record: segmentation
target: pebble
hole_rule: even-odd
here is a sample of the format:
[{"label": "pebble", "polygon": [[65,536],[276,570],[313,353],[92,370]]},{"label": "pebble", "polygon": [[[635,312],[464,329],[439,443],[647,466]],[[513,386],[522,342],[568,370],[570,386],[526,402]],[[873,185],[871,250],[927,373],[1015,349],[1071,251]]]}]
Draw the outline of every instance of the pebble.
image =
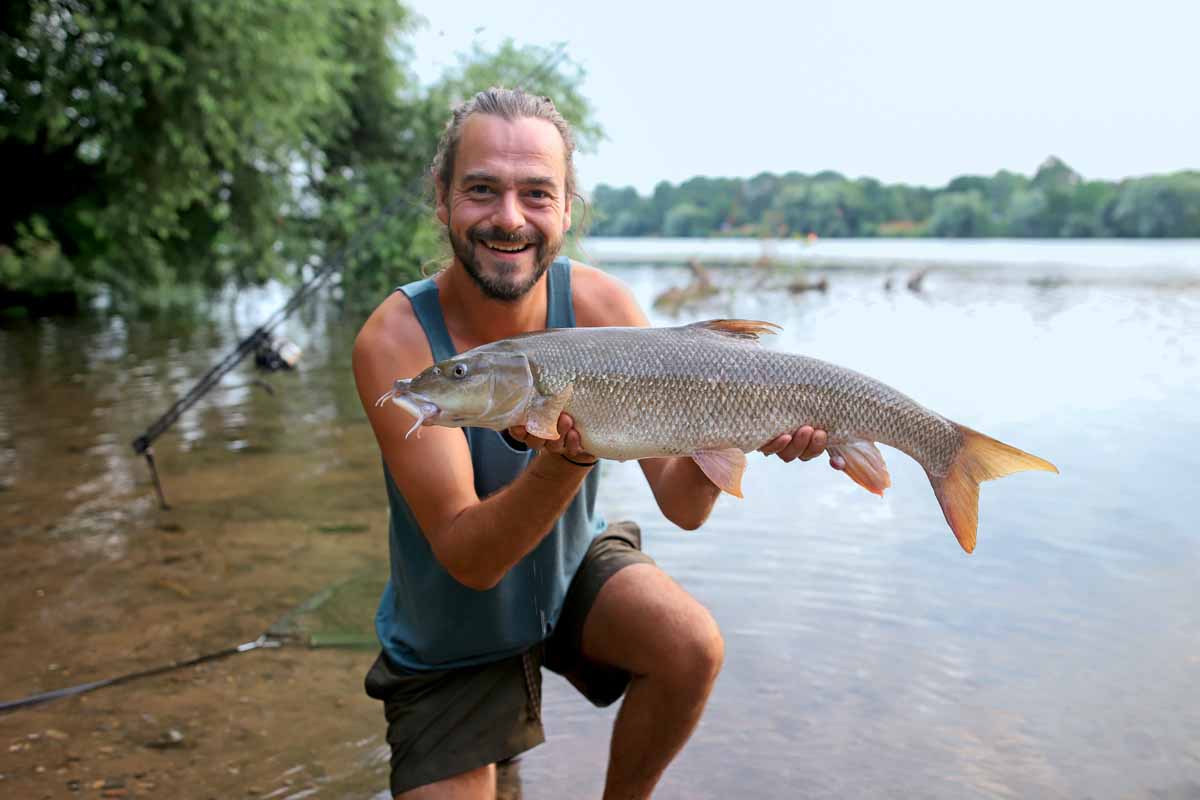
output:
[{"label": "pebble", "polygon": [[44,733],[45,736],[52,739],[61,741],[69,738],[68,734],[60,730],[54,729],[47,729]]},{"label": "pebble", "polygon": [[176,729],[169,729],[156,739],[146,743],[147,747],[158,749],[166,749],[170,748],[181,747],[185,739],[184,734]]}]

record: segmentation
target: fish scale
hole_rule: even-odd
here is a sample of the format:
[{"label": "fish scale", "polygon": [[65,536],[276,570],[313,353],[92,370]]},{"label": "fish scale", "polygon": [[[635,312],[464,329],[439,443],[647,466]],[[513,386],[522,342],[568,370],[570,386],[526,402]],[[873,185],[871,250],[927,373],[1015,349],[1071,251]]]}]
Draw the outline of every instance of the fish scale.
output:
[{"label": "fish scale", "polygon": [[528,355],[539,393],[553,396],[570,384],[574,390],[565,410],[573,416],[590,453],[610,458],[627,459],[732,447],[748,452],[805,424],[826,430],[831,444],[864,440],[882,442],[909,454],[937,475],[944,475],[962,439],[952,423],[888,386],[859,373],[809,357],[768,350],[751,338],[726,334],[703,327],[687,326],[657,329],[585,328],[564,329],[511,340],[511,347]]}]

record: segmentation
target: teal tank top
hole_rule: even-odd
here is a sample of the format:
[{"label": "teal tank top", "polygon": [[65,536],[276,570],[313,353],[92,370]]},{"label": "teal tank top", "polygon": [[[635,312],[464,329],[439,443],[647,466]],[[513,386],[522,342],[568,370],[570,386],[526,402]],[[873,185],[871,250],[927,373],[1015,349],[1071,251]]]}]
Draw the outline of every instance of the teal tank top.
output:
[{"label": "teal tank top", "polygon": [[[592,469],[575,497],[548,535],[492,589],[480,592],[460,584],[440,564],[385,465],[384,473],[389,505],[390,575],[376,615],[376,629],[382,648],[395,666],[413,671],[454,668],[497,660],[523,651],[546,638],[554,630],[568,586],[594,536],[605,528],[605,522],[594,510],[600,469]],[[514,449],[499,432],[480,428],[464,428],[475,472],[475,489],[482,499],[515,480],[533,458],[531,451]],[[410,300],[437,362],[457,354],[442,317],[437,287],[430,278],[399,287]],[[547,273],[548,309],[547,327],[575,327],[568,258],[556,259]]]}]

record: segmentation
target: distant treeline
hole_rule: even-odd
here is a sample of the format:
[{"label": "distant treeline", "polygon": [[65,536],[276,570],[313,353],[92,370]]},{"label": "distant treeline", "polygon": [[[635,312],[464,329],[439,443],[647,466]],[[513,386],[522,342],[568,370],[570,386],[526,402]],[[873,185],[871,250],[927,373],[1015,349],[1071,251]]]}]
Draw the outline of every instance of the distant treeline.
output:
[{"label": "distant treeline", "polygon": [[884,184],[872,178],[849,179],[837,172],[761,174],[749,179],[695,177],[677,186],[660,182],[650,197],[642,197],[632,188],[616,188],[601,184],[594,190],[592,235],[693,237],[714,236],[803,236],[812,233],[824,237],[922,236],[947,237],[1200,237],[1200,173],[1193,170],[1117,181],[1086,180],[1056,157],[1049,157],[1032,178],[1002,169],[993,176],[960,176],[941,188]]}]

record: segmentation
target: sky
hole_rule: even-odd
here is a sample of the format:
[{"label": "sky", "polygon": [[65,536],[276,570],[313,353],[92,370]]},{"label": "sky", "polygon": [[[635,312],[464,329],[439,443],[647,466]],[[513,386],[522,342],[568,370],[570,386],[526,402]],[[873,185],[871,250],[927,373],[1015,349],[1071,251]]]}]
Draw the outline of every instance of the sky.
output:
[{"label": "sky", "polygon": [[836,170],[847,175],[938,187],[960,174],[991,174],[1002,168],[1030,175],[1048,155],[1055,154],[1086,177],[1110,179],[1200,167],[1200,2],[1194,0],[1121,2],[1058,0],[1000,2],[765,2],[746,0],[709,5],[619,0],[592,3],[456,0],[407,0],[426,24],[412,39],[418,75],[430,81],[476,42],[490,47],[509,37],[519,44],[566,45],[567,53],[588,72],[582,87],[608,137],[594,151],[576,156],[580,186],[631,185],[646,194],[662,179],[675,183],[697,175],[747,177],[763,172]]}]

